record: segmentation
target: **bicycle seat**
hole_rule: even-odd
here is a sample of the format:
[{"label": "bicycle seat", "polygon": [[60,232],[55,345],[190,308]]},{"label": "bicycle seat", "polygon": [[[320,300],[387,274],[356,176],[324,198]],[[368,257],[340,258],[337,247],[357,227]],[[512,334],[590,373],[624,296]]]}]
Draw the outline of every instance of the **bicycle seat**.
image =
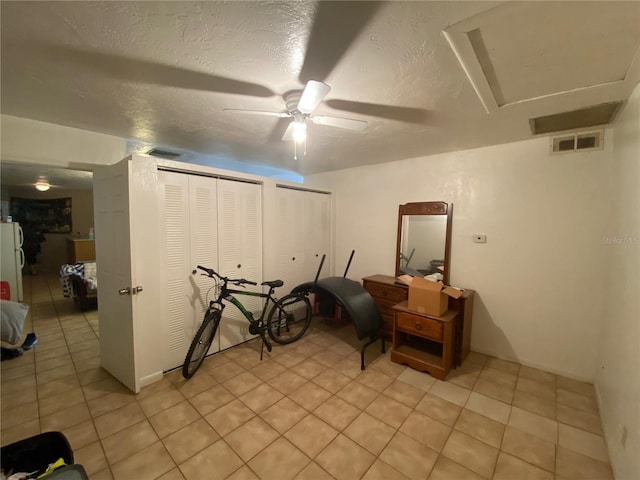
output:
[{"label": "bicycle seat", "polygon": [[272,281],[266,281],[261,283],[261,285],[265,285],[271,287],[271,288],[275,288],[283,286],[284,282],[281,280],[274,280]]}]

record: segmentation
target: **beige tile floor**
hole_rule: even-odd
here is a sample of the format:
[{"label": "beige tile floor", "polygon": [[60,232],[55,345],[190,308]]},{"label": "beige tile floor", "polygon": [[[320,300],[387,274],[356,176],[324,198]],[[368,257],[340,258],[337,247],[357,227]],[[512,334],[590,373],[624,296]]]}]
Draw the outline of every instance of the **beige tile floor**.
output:
[{"label": "beige tile floor", "polygon": [[592,385],[474,352],[444,381],[393,363],[374,346],[370,347],[367,371],[361,372],[353,327],[329,325],[317,318],[303,340],[285,347],[276,347],[270,357],[260,362],[255,341],[208,358],[195,376],[186,382],[176,370],[135,396],[100,368],[97,312],[80,312],[69,299],[63,299],[56,276],[25,277],[26,302],[31,305],[25,333],[33,328],[40,338],[36,347],[19,358],[2,363],[1,441],[3,445],[44,431],[61,430],[70,439],[77,462],[83,464],[92,479],[309,479],[409,479],[578,480],[613,479]]}]

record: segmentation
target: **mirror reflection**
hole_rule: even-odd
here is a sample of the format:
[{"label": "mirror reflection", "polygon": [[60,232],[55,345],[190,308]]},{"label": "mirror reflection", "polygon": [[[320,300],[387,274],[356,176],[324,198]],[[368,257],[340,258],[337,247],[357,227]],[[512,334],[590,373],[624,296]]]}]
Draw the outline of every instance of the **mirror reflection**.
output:
[{"label": "mirror reflection", "polygon": [[441,280],[447,285],[449,281],[450,249],[453,205],[445,202],[434,201],[409,203],[399,206],[396,259],[396,276],[404,274],[429,278],[435,280]]},{"label": "mirror reflection", "polygon": [[399,263],[400,271],[405,274],[424,277],[431,275],[436,279],[443,280],[445,271],[445,256],[447,215],[403,215],[402,223],[401,245]]}]

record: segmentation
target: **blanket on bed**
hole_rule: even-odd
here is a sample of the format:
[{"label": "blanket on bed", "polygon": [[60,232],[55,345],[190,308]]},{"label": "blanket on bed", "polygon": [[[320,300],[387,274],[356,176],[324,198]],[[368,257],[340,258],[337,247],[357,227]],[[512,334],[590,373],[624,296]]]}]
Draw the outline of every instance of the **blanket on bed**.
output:
[{"label": "blanket on bed", "polygon": [[83,263],[71,264],[65,264],[61,266],[59,274],[64,297],[71,297],[72,291],[71,277],[76,276],[80,278],[84,281],[88,291],[93,292],[97,291],[97,279],[96,262],[81,262]]}]

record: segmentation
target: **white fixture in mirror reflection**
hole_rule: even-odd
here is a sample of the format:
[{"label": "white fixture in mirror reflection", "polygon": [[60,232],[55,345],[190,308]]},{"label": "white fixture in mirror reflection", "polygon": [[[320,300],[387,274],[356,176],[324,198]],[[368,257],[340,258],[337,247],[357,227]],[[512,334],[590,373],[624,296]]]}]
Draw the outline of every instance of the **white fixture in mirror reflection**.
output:
[{"label": "white fixture in mirror reflection", "polygon": [[50,189],[50,185],[48,181],[44,178],[40,177],[36,183],[34,185],[36,189],[42,192],[47,191]]}]

